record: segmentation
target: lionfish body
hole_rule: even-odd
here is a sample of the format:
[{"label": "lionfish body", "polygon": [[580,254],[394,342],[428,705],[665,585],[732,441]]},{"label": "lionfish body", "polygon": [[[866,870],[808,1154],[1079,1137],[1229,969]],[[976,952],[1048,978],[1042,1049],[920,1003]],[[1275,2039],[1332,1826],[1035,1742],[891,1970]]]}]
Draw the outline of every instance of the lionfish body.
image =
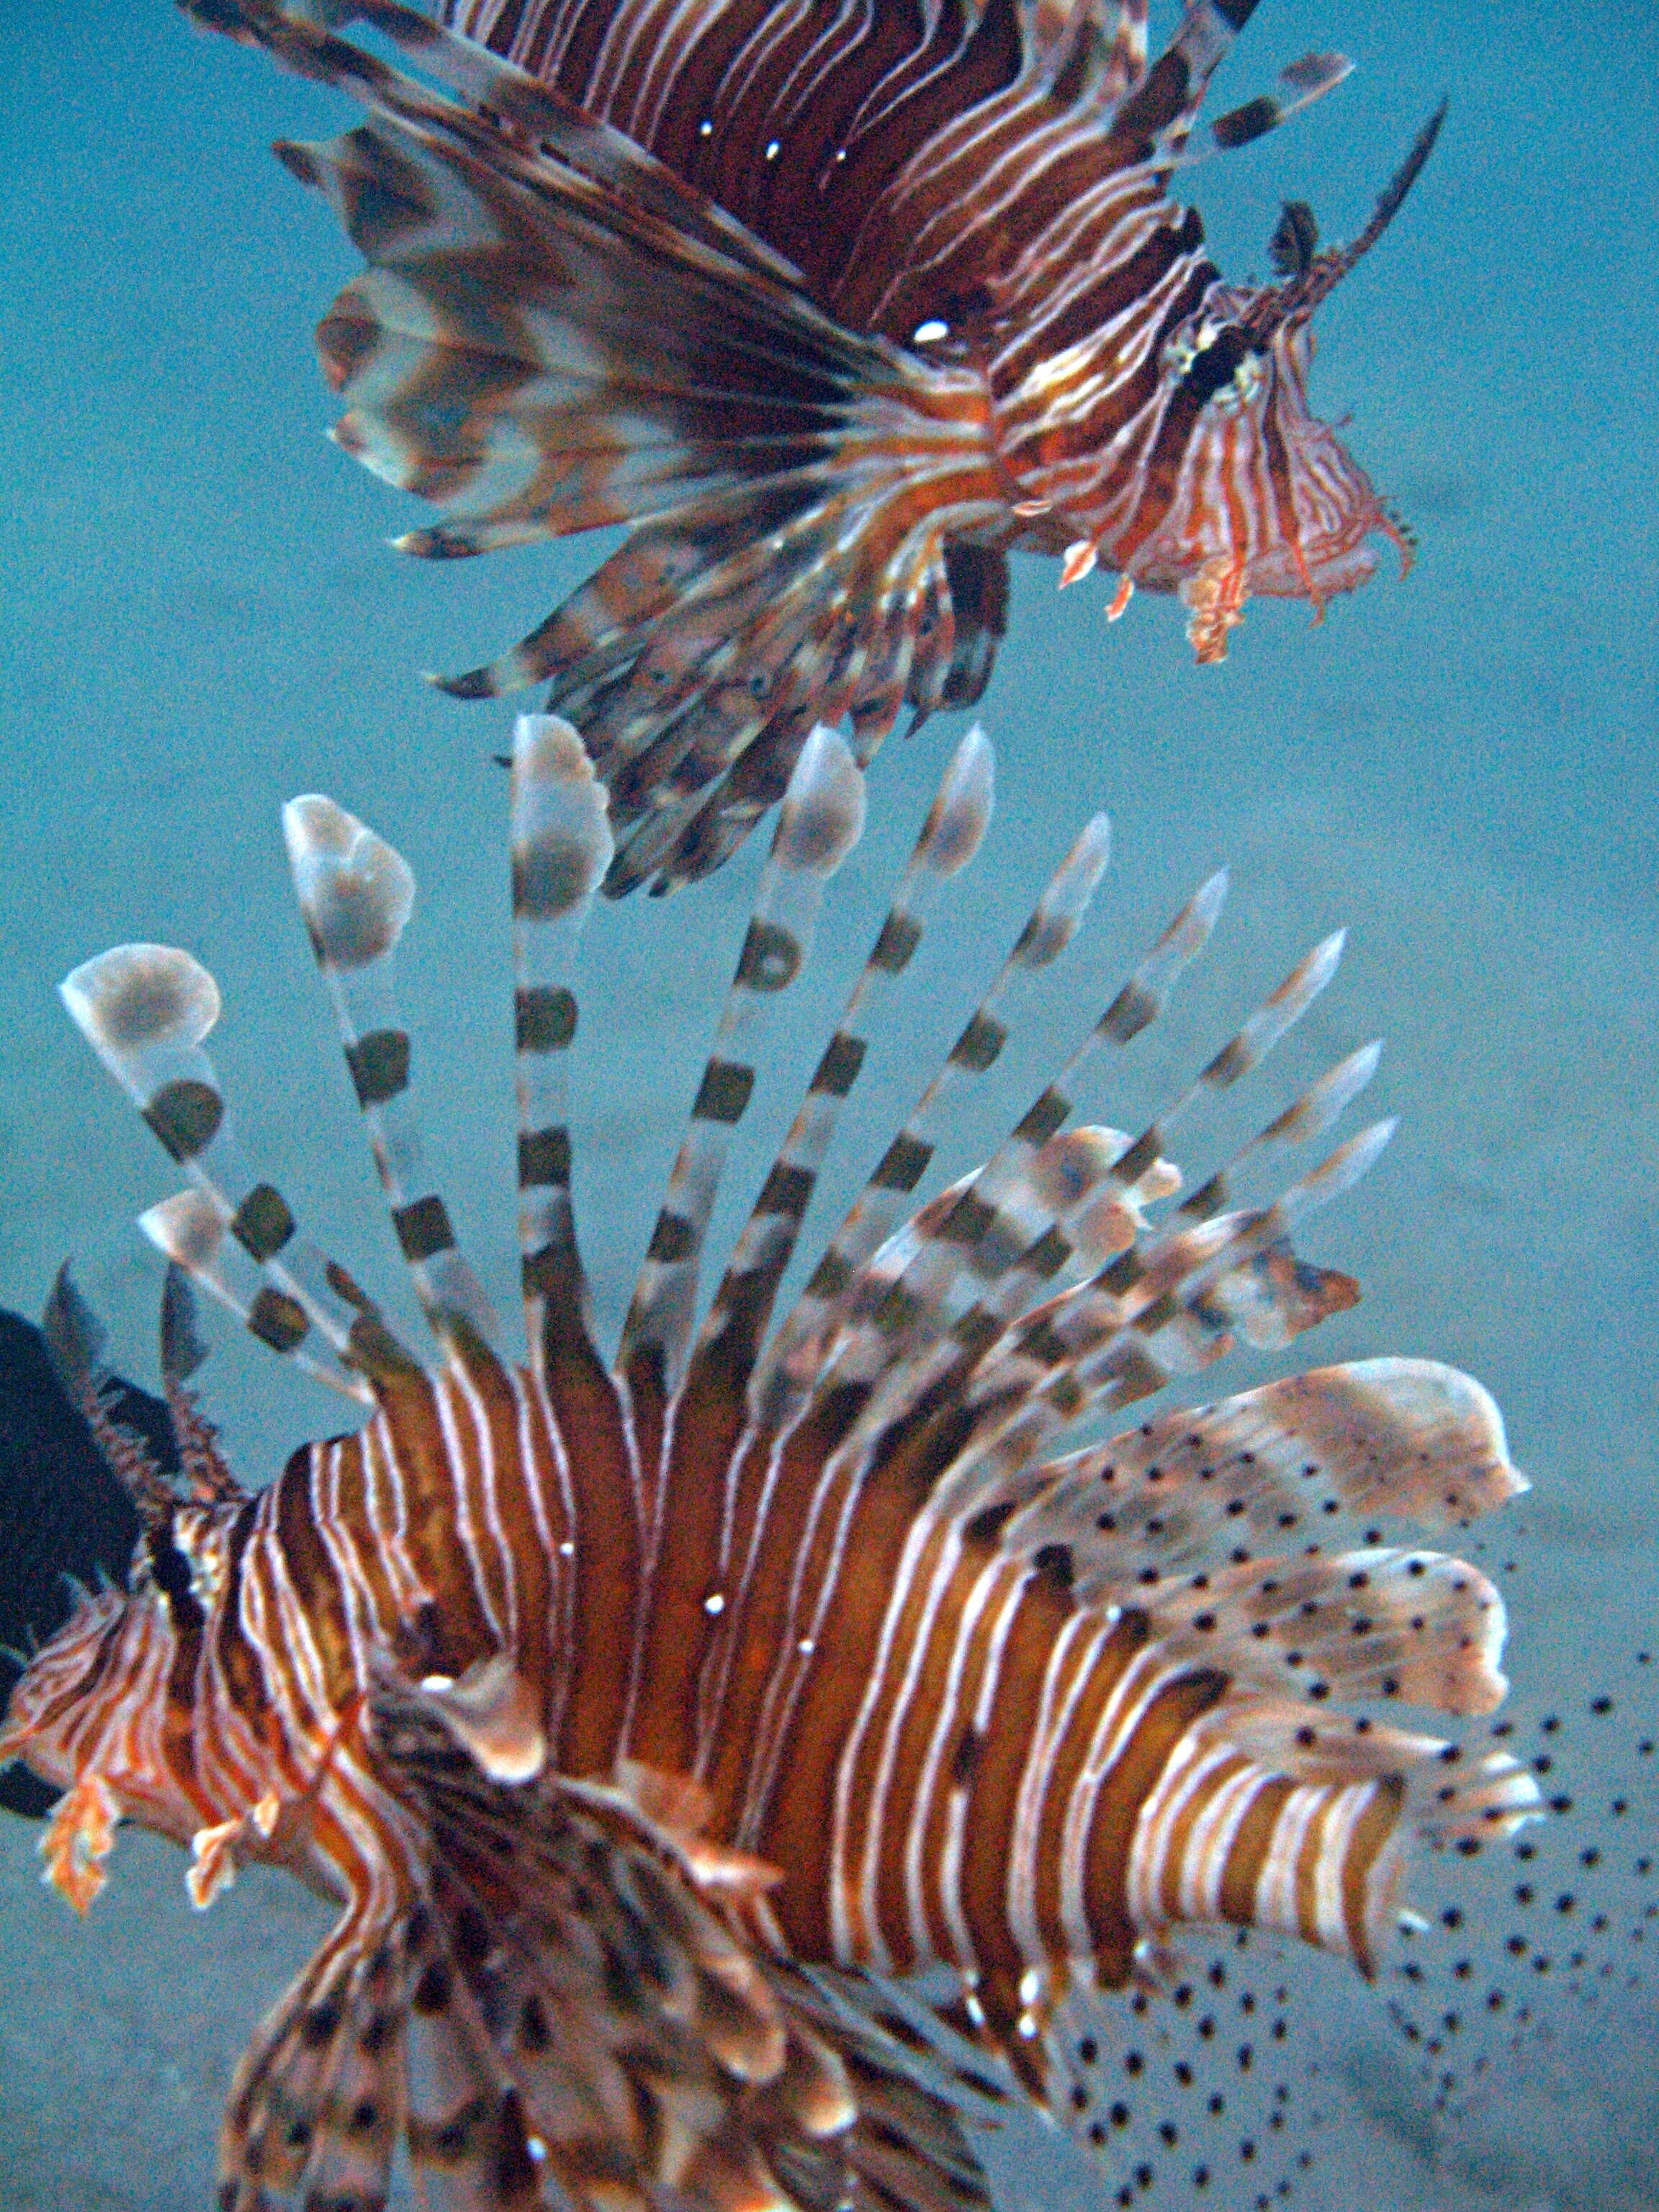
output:
[{"label": "lionfish body", "polygon": [[[1431,124],[1352,246],[1323,252],[1301,203],[1275,234],[1276,284],[1228,285],[1208,258],[1198,216],[1168,197],[1210,79],[1254,0],[1194,0],[1168,50],[1148,64],[1144,0],[1124,0],[1114,28],[1096,5],[990,0],[921,9],[601,0],[446,0],[441,27],[391,0],[319,0],[315,15],[379,29],[455,95],[445,97],[274,0],[185,0],[192,15],[365,101],[371,119],[332,143],[279,148],[291,170],[326,193],[368,264],[319,326],[324,367],[348,404],[336,437],[380,475],[437,503],[441,520],[398,541],[410,553],[451,558],[610,524],[631,525],[628,543],[509,655],[447,686],[469,697],[550,679],[549,708],[574,719],[611,793],[619,842],[608,889],[670,884],[714,868],[780,793],[810,727],[847,719],[866,763],[906,704],[922,715],[981,696],[1005,624],[1011,550],[1061,555],[1067,582],[1099,566],[1120,575],[1115,614],[1135,586],[1182,594],[1199,659],[1217,659],[1252,593],[1325,601],[1370,574],[1373,532],[1407,540],[1307,397],[1312,311],[1387,225],[1431,148]],[[1218,148],[1248,143],[1340,81],[1346,63],[1318,54],[1212,125]]]},{"label": "lionfish body", "polygon": [[[861,823],[862,775],[842,738],[815,731],[793,773],[730,993],[615,1358],[596,1349],[574,1235],[566,1087],[576,930],[611,854],[604,792],[569,725],[526,715],[515,740],[514,828],[520,1231],[529,1358],[517,1364],[424,1177],[391,965],[413,890],[398,855],[325,799],[289,807],[289,851],[402,1246],[441,1356],[422,1364],[241,1157],[203,1042],[218,1012],[212,980],[184,952],[129,945],[75,971],[64,998],[187,1179],[144,1223],[170,1259],[162,1360],[183,1474],[175,1485],[104,1408],[88,1322],[64,1285],[48,1333],[144,1523],[128,1589],[89,1595],[18,1684],[0,1746],[65,1793],[44,1844],[49,1876],[84,1908],[123,1817],[188,1843],[199,1905],[246,1859],[276,1860],[343,1904],[336,1930],[255,2039],[232,2097],[221,2149],[224,2206],[380,2207],[400,2143],[438,2203],[528,2206],[963,2207],[988,2196],[957,2105],[1023,2093],[1077,2115],[1075,2021],[1128,1985],[1155,1988],[1169,1932],[1189,1923],[1282,1930],[1371,1966],[1393,1906],[1405,1840],[1504,1833],[1536,1802],[1524,1770],[1373,1716],[1376,1702],[1479,1713],[1501,1698],[1502,1605],[1480,1573],[1382,1524],[1462,1522],[1522,1487],[1485,1392],[1448,1368],[1394,1359],[1307,1372],[1070,1449],[1068,1433],[1249,1342],[1275,1345],[1353,1299],[1350,1280],[1296,1259],[1289,1233],[1365,1168],[1389,1125],[1362,1130],[1287,1182],[1283,1155],[1323,1136],[1370,1076],[1374,1049],[1342,1060],[1175,1206],[1167,1139],[1268,1053],[1329,981],[1338,942],[1318,945],[1139,1137],[1072,1121],[1084,1075],[1133,1045],[1211,933],[1224,884],[1212,878],[1149,948],[1075,1053],[981,1167],[911,1210],[955,1097],[980,1080],[1076,928],[1107,858],[1098,817],[1065,856],[994,984],[786,1312],[774,1309],[823,1155],[935,894],[976,848],[990,810],[990,752],[974,731],[953,761],[866,962],[705,1311],[696,1279],[723,1160],[755,1081],[757,1031],[802,969],[823,887]],[[366,1401],[364,1426],[301,1450],[262,1493],[241,1494],[195,1404],[185,1270],[270,1344]]]}]

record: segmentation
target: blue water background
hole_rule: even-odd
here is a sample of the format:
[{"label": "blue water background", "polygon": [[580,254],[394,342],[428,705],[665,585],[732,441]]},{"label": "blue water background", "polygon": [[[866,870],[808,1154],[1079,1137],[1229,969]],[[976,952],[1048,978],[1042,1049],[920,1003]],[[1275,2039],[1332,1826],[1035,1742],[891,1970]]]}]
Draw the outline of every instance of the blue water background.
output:
[{"label": "blue water background", "polygon": [[[1451,94],[1443,142],[1392,234],[1322,313],[1315,399],[1421,536],[1417,572],[1380,578],[1312,628],[1304,609],[1254,603],[1224,668],[1194,670],[1172,604],[1143,598],[1109,631],[1100,580],[1057,597],[1053,567],[1021,568],[1011,634],[981,711],[1000,751],[993,838],[939,930],[849,1150],[850,1176],[956,1027],[1072,828],[1095,805],[1113,812],[1118,854],[1101,915],[993,1114],[970,1121],[954,1166],[966,1165],[1098,1006],[1124,961],[1211,866],[1234,864],[1233,910],[1208,963],[1119,1097],[1091,1102],[1131,1126],[1318,933],[1353,924],[1347,963],[1267,1094],[1375,1033],[1389,1041],[1376,1096],[1404,1124],[1379,1170],[1309,1246],[1363,1277],[1367,1296],[1310,1356],[1405,1351],[1454,1359],[1496,1390],[1535,1491],[1514,1523],[1512,1671],[1533,1705],[1632,1686],[1632,1654],[1656,1620],[1656,957],[1655,106],[1650,10],[1267,0],[1225,74],[1229,103],[1305,50],[1340,46],[1360,64],[1349,84],[1285,133],[1189,179],[1227,272],[1260,272],[1281,198],[1310,198],[1328,236],[1351,235],[1428,107]],[[130,1221],[169,1188],[161,1155],[63,1018],[53,986],[75,962],[126,937],[187,945],[224,988],[218,1056],[252,1150],[345,1262],[396,1298],[396,1264],[282,863],[276,807],[295,791],[326,789],[399,844],[422,884],[405,968],[436,1176],[503,1308],[511,1307],[512,1149],[501,708],[461,708],[424,690],[414,671],[467,666],[527,630],[597,557],[591,543],[429,570],[384,549],[415,513],[322,441],[331,412],[307,334],[354,261],[325,208],[276,168],[268,143],[349,124],[344,106],[189,27],[167,5],[61,3],[0,22],[0,1301],[33,1310],[69,1255],[128,1372],[149,1379],[159,1268]],[[207,2203],[215,2116],[240,2037],[316,1933],[317,1909],[273,1881],[247,1881],[205,1922],[187,1912],[176,1854],[125,1835],[109,1894],[83,1928],[36,1886],[32,1830],[6,1820],[0,1844],[0,2207],[173,2212]],[[1428,2118],[1376,2001],[1309,1968],[1307,2002],[1332,2087],[1304,2200],[1328,2209],[1614,2206],[1659,2203],[1650,1999],[1638,1989],[1588,2010],[1564,1998],[1461,2121]],[[757,849],[691,896],[602,913],[587,964],[578,1142],[582,1217],[601,1310],[619,1316],[741,927]],[[877,762],[869,837],[833,892],[823,983],[805,988],[769,1099],[787,1109],[947,754],[945,720]],[[236,1464],[258,1482],[338,1409],[221,1328],[210,1389]],[[1014,2187],[1021,2203],[1102,2198],[1083,2164],[1054,2147]]]}]

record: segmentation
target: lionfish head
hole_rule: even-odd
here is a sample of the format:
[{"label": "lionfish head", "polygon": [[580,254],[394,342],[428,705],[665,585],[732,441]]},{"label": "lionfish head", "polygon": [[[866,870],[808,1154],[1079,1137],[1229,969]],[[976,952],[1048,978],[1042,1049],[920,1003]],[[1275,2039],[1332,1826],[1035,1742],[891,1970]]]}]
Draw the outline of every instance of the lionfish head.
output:
[{"label": "lionfish head", "polygon": [[1162,357],[1169,410],[1191,416],[1170,505],[1157,529],[1137,548],[1128,569],[1138,584],[1178,592],[1190,611],[1188,637],[1201,664],[1224,658],[1227,637],[1251,595],[1307,599],[1320,614],[1327,599],[1363,584],[1375,570],[1376,554],[1367,541],[1378,532],[1394,541],[1407,569],[1414,550],[1412,537],[1328,424],[1313,414],[1308,398],[1314,313],[1391,222],[1432,149],[1445,114],[1443,103],[1420,131],[1361,234],[1348,246],[1320,251],[1312,211],[1300,201],[1285,205],[1269,248],[1280,280],[1267,286],[1213,284],[1200,309],[1166,339]]},{"label": "lionfish head", "polygon": [[154,1532],[147,1531],[135,1553],[131,1588],[81,1594],[70,1620],[38,1650],[14,1687],[0,1735],[0,1765],[16,1758],[62,1796],[40,1844],[46,1879],[80,1911],[86,1911],[104,1885],[104,1869],[119,1820],[131,1818],[184,1843],[200,1823],[165,1754],[163,1721],[180,1640],[170,1600],[154,1576]]},{"label": "lionfish head", "polygon": [[98,1330],[65,1274],[59,1278],[45,1317],[45,1333],[62,1383],[138,1511],[141,1526],[125,1587],[76,1588],[70,1618],[35,1651],[13,1688],[0,1730],[0,1765],[20,1759],[48,1786],[65,1793],[41,1844],[48,1879],[82,1911],[102,1886],[101,1862],[112,1846],[116,1822],[129,1817],[184,1843],[202,1820],[169,1756],[170,1746],[189,1741],[196,1671],[189,1655],[211,1636],[228,1586],[231,1529],[242,1501],[212,1448],[211,1433],[181,1388],[179,1347],[191,1342],[183,1281],[170,1279],[163,1327],[164,1365],[189,1488],[157,1463],[145,1443],[110,1413],[108,1379],[98,1364]]}]

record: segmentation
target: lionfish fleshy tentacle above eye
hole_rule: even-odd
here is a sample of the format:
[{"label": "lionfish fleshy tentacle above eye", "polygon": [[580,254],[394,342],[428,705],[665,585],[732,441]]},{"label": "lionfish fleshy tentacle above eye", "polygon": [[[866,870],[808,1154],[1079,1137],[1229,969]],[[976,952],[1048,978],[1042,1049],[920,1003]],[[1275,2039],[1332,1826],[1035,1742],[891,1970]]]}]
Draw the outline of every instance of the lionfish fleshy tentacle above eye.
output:
[{"label": "lionfish fleshy tentacle above eye", "polygon": [[219,1081],[202,1042],[218,1020],[221,997],[212,977],[187,952],[167,947],[136,943],[115,948],[74,969],[59,988],[70,1016],[189,1181],[190,1188],[150,1209],[140,1224],[163,1252],[239,1316],[253,1334],[320,1380],[367,1401],[371,1394],[359,1377],[387,1358],[413,1364],[352,1279],[305,1237],[281,1191],[248,1170],[234,1135]]},{"label": "lionfish fleshy tentacle above eye", "polygon": [[112,1417],[107,1400],[108,1373],[103,1361],[104,1331],[76,1288],[66,1264],[56,1276],[43,1316],[43,1335],[48,1356],[64,1393],[86,1420],[105,1462],[124,1486],[146,1526],[165,1522],[177,1500],[175,1486],[143,1437]]},{"label": "lionfish fleshy tentacle above eye", "polygon": [[414,903],[415,878],[399,854],[360,821],[325,797],[310,793],[293,799],[283,807],[283,831],[297,900],[339,1021],[347,1066],[367,1127],[393,1229],[427,1319],[442,1342],[453,1348],[498,1344],[499,1327],[475,1273],[459,1251],[447,1207],[427,1183],[419,1124],[410,1094],[412,1047],[395,999],[395,951]]},{"label": "lionfish fleshy tentacle above eye", "polygon": [[195,1501],[204,1504],[239,1500],[246,1494],[218,1449],[216,1428],[203,1412],[191,1383],[208,1355],[197,1326],[195,1304],[187,1273],[170,1261],[164,1285],[161,1323],[161,1367],[166,1401],[181,1468]]}]

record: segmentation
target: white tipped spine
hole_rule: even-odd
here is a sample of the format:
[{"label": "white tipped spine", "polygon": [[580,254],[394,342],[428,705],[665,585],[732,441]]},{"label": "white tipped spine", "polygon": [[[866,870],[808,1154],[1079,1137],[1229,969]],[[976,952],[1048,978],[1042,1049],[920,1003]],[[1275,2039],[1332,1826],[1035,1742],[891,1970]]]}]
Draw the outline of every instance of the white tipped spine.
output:
[{"label": "white tipped spine", "polygon": [[283,828],[296,897],[332,1002],[386,1198],[422,1306],[439,1338],[447,1340],[457,1330],[493,1344],[500,1332],[481,1284],[456,1247],[447,1210],[428,1183],[419,1123],[410,1093],[410,1044],[397,1002],[394,956],[413,909],[416,885],[407,862],[386,841],[329,798],[314,793],[290,800],[283,811]]}]

